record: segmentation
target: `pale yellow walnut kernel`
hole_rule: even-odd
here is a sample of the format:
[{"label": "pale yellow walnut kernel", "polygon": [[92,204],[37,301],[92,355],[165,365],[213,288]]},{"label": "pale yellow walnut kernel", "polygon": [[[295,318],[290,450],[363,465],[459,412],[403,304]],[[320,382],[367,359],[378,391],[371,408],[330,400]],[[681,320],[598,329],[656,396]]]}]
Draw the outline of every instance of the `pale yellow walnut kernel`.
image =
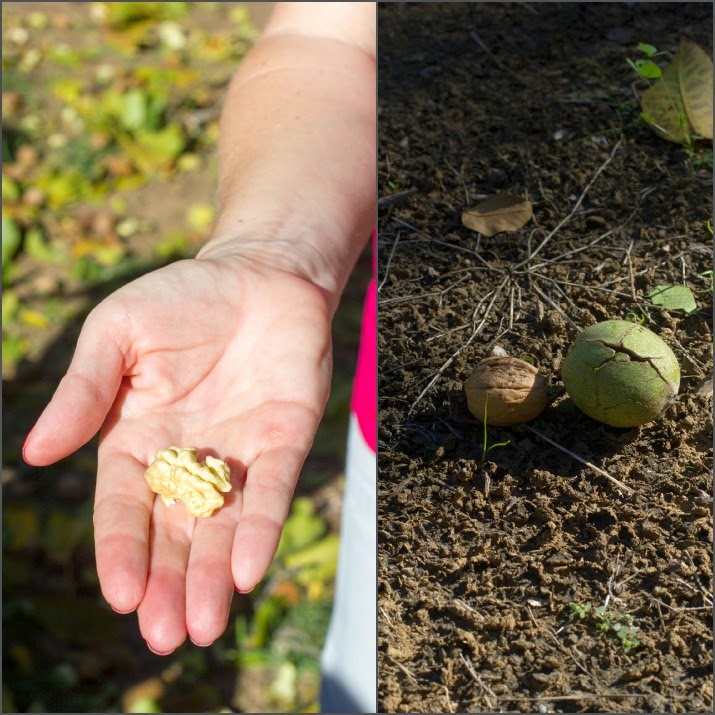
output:
[{"label": "pale yellow walnut kernel", "polygon": [[184,503],[187,513],[199,518],[211,516],[215,510],[221,507],[225,501],[222,492],[231,491],[230,476],[230,469],[226,463],[208,455],[205,462],[198,462],[198,449],[172,447],[156,452],[155,459],[146,470],[145,477],[152,490],[160,496],[165,505],[169,506],[178,500]]}]

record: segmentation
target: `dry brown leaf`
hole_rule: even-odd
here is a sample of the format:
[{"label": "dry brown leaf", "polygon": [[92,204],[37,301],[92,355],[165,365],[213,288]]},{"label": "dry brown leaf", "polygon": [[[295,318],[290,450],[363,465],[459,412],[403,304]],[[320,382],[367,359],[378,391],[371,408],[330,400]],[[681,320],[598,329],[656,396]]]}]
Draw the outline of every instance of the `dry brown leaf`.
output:
[{"label": "dry brown leaf", "polygon": [[713,62],[703,49],[691,41],[681,39],[678,52],[681,56],[679,64],[680,86],[687,115],[691,125],[696,134],[709,139],[713,139]]},{"label": "dry brown leaf", "polygon": [[532,217],[532,205],[527,199],[506,192],[497,194],[486,199],[473,208],[464,211],[462,215],[462,222],[465,227],[489,237],[501,232],[515,231],[524,226]]},{"label": "dry brown leaf", "polygon": [[656,132],[668,140],[676,143],[689,144],[694,133],[712,139],[712,119],[713,67],[711,59],[699,46],[688,40],[681,39],[679,47],[671,63],[664,69],[660,78],[642,94],[641,102],[644,118],[649,122]]}]

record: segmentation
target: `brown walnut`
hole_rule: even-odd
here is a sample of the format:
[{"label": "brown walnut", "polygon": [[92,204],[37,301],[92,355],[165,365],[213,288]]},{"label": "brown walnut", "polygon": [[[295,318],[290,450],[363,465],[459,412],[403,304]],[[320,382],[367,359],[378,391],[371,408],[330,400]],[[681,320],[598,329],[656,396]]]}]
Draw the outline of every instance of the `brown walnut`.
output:
[{"label": "brown walnut", "polygon": [[527,422],[536,418],[544,409],[548,402],[548,384],[546,378],[532,365],[520,359],[508,357],[487,357],[478,364],[466,382],[464,387],[470,412],[481,422],[485,422],[485,404],[487,424],[495,426],[507,426]]}]

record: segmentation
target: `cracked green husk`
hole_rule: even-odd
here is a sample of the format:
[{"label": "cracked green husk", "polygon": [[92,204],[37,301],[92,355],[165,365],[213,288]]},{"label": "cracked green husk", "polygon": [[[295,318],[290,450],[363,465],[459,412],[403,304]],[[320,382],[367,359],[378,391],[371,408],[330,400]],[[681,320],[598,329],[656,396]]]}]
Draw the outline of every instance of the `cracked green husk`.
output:
[{"label": "cracked green husk", "polygon": [[657,335],[641,325],[621,320],[610,320],[587,327],[579,334],[562,365],[561,374],[564,386],[574,403],[585,413],[592,418],[614,427],[632,427],[644,424],[658,418],[677,396],[680,380],[680,369],[675,355],[668,345]]}]

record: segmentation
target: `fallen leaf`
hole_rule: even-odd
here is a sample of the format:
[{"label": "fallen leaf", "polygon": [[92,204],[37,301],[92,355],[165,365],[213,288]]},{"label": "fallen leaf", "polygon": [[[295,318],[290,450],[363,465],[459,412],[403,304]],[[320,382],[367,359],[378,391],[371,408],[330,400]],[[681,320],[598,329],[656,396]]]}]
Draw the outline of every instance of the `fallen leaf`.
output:
[{"label": "fallen leaf", "polygon": [[21,309],[18,316],[20,321],[25,325],[33,328],[42,329],[46,328],[50,323],[49,318],[39,311],[28,309]]},{"label": "fallen leaf", "polygon": [[642,117],[664,138],[675,143],[688,144],[692,141],[692,135],[696,134],[708,138],[712,138],[712,119],[713,67],[711,59],[699,46],[682,38],[679,47],[671,62],[663,71],[661,77],[644,92],[641,98]]},{"label": "fallen leaf", "polygon": [[531,203],[522,197],[507,193],[499,193],[479,203],[475,208],[464,211],[462,215],[462,222],[465,227],[483,234],[484,236],[489,237],[501,232],[515,231],[524,226],[533,216]]},{"label": "fallen leaf", "polygon": [[681,39],[679,50],[681,54],[679,65],[680,86],[687,115],[694,131],[700,136],[713,139],[713,63],[711,58],[696,44],[687,40]]},{"label": "fallen leaf", "polygon": [[686,286],[678,285],[657,285],[653,291],[647,295],[654,305],[659,305],[668,310],[681,311],[691,314],[697,310],[697,305],[693,295],[691,289]]}]

